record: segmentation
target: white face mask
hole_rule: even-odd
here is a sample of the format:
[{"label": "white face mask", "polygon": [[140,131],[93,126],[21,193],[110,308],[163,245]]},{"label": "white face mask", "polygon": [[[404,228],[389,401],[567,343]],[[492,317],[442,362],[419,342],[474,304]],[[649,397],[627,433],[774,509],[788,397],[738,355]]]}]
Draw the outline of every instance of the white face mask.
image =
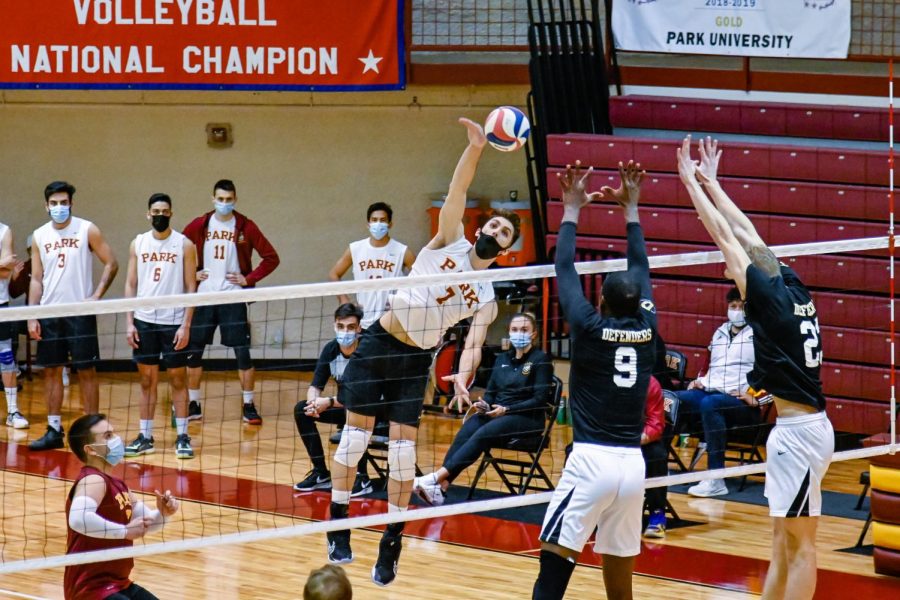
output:
[{"label": "white face mask", "polygon": [[744,326],[746,323],[744,311],[741,309],[728,309],[728,318],[731,325],[738,327]]}]

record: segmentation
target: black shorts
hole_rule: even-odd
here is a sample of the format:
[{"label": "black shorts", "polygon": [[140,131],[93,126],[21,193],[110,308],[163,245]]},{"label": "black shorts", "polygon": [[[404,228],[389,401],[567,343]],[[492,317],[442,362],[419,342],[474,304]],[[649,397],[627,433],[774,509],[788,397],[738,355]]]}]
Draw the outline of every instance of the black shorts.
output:
[{"label": "black shorts", "polygon": [[339,400],[349,411],[371,417],[384,416],[388,421],[417,427],[422,408],[431,359],[431,351],[402,343],[384,330],[380,323],[376,322],[361,333],[359,345],[347,364],[339,388]]},{"label": "black shorts", "polygon": [[133,350],[133,360],[139,364],[155,366],[160,364],[160,357],[167,368],[171,369],[186,367],[188,361],[189,347],[176,351],[174,347],[174,337],[179,328],[179,325],[165,325],[149,323],[135,318],[134,323],[137,330],[139,339],[138,348]]},{"label": "black shorts", "polygon": [[41,338],[38,342],[37,353],[37,363],[45,367],[56,367],[68,364],[70,355],[72,365],[77,368],[93,368],[99,360],[99,349],[97,333],[97,321],[94,315],[71,317],[40,319]]},{"label": "black shorts", "polygon": [[[19,331],[18,326],[18,322],[12,321],[6,321],[4,322],[0,322],[0,341],[11,340],[17,333]],[[7,307],[9,303],[0,304],[0,309]]]},{"label": "black shorts", "polygon": [[248,318],[247,304],[243,303],[197,307],[194,312],[192,320],[190,344],[192,348],[201,352],[212,343],[216,327],[220,328],[221,341],[223,345],[232,348],[237,347],[250,346],[250,329]]}]

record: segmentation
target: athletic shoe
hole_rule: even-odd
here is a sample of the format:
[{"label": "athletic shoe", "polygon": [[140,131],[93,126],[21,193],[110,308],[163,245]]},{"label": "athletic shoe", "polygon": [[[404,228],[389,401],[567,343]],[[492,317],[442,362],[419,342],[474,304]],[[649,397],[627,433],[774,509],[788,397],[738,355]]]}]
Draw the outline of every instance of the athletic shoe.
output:
[{"label": "athletic shoe", "polygon": [[357,473],[356,478],[351,493],[351,497],[357,497],[366,495],[372,493],[373,489],[373,486],[371,481],[366,474]]},{"label": "athletic shoe", "polygon": [[262,425],[262,419],[257,410],[254,403],[243,403],[243,422],[253,425]]},{"label": "athletic shoe", "polygon": [[69,369],[68,367],[63,367],[62,372],[62,383],[64,387],[69,387],[70,384]]},{"label": "athletic shoe", "polygon": [[697,497],[712,497],[726,495],[729,493],[724,480],[720,479],[711,479],[707,480],[704,480],[688,489],[688,494]]},{"label": "athletic shoe", "polygon": [[41,451],[55,449],[60,449],[64,447],[64,431],[58,431],[48,424],[46,433],[39,439],[32,442],[28,445],[29,450],[34,451]]},{"label": "athletic shoe", "polygon": [[154,439],[152,436],[148,439],[140,432],[132,443],[125,447],[125,457],[136,457],[145,454],[150,454],[155,452]]},{"label": "athletic shoe", "polygon": [[383,587],[388,585],[394,581],[397,573],[399,556],[402,549],[402,534],[394,536],[389,534],[386,529],[379,544],[379,554],[376,562],[372,570],[372,580],[375,584]]},{"label": "athletic shoe", "polygon": [[350,530],[339,531],[327,532],[328,552],[328,562],[335,565],[348,564],[353,562],[354,558],[350,544]]},{"label": "athletic shoe", "polygon": [[176,440],[175,453],[177,459],[190,459],[194,458],[194,451],[192,448],[190,443],[191,439],[187,434],[182,434],[177,436]]},{"label": "athletic shoe", "polygon": [[6,421],[6,425],[15,429],[25,429],[29,427],[29,423],[25,417],[18,411],[13,412],[8,414]]},{"label": "athletic shoe", "polygon": [[656,510],[650,514],[648,525],[643,534],[644,538],[655,539],[664,539],[666,534],[666,519],[665,512],[661,510]]},{"label": "athletic shoe", "polygon": [[329,489],[332,487],[330,474],[327,471],[322,473],[312,468],[307,474],[304,480],[294,484],[293,489],[299,492],[307,492],[319,489]]},{"label": "athletic shoe", "polygon": [[413,491],[427,504],[431,506],[440,506],[444,504],[445,500],[445,495],[443,490],[439,484],[433,485],[416,485]]},{"label": "athletic shoe", "polygon": [[191,400],[189,403],[189,413],[188,417],[189,421],[202,419],[202,411],[201,407],[200,402]]}]

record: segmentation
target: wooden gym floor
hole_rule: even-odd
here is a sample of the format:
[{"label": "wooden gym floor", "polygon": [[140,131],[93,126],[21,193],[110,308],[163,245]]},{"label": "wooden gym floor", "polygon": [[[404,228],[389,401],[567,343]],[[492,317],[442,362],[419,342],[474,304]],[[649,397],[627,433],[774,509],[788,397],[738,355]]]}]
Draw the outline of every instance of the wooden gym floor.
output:
[{"label": "wooden gym floor", "polygon": [[[257,405],[265,421],[260,428],[240,423],[240,394],[235,375],[212,373],[205,378],[204,420],[189,425],[197,459],[179,462],[174,456],[174,433],[169,425],[166,385],[161,383],[155,430],[157,453],[126,462],[120,470],[134,491],[169,488],[182,499],[182,514],[147,542],[154,542],[286,526],[326,518],[329,493],[294,494],[290,486],[305,475],[310,466],[293,424],[293,405],[305,396],[307,373],[258,373]],[[354,563],[346,567],[354,586],[354,598],[529,598],[537,571],[538,525],[478,514],[409,523],[397,581],[388,588],[377,588],[368,577],[377,552],[378,531],[353,531]],[[634,576],[636,598],[724,599],[751,598],[760,593],[769,555],[770,523],[765,507],[722,499],[697,499],[677,492],[668,495],[681,517],[698,524],[670,530],[665,541],[645,544]],[[313,535],[270,542],[210,547],[206,550],[137,559],[133,579],[161,598],[299,598],[308,572],[325,564],[325,535]],[[0,430],[0,527],[2,562],[62,554],[65,548],[64,498],[79,467],[70,451],[29,453],[23,444],[44,432],[46,415],[39,376],[20,393],[19,406],[33,424],[27,431]],[[854,545],[864,522],[865,510],[856,518],[822,517],[818,539],[819,583],[816,598],[886,597],[897,590],[898,580],[873,574],[871,557],[837,551]],[[135,374],[103,374],[100,403],[127,444],[137,434],[139,389]],[[61,568],[0,576],[0,598],[62,599]],[[443,456],[460,422],[431,414],[423,419],[418,449],[419,465],[426,471]],[[586,548],[569,589],[568,598],[604,598],[598,557]],[[867,467],[861,460],[833,464],[824,485],[827,491],[857,495],[859,473]],[[541,460],[558,480],[564,448],[571,435],[569,427],[556,427],[553,443]],[[67,392],[63,421],[68,424],[81,413],[76,377]],[[352,501],[351,515],[385,512],[384,501],[363,498]],[[320,427],[327,452],[330,426]],[[474,467],[456,482],[464,486]],[[499,490],[495,475],[485,485]]]}]

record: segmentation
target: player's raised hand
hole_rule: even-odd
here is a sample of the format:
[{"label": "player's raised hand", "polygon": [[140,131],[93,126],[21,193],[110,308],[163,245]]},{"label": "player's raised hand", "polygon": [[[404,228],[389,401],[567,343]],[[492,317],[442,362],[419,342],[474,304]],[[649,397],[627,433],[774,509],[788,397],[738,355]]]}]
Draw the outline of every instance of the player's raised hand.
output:
[{"label": "player's raised hand", "polygon": [[566,166],[564,174],[556,173],[562,190],[562,202],[567,209],[572,209],[579,210],[592,201],[598,200],[604,196],[601,192],[586,193],[586,186],[593,171],[592,167],[585,170],[581,167],[581,161],[576,161],[574,168],[570,165]]},{"label": "player's raised hand", "polygon": [[697,173],[698,163],[691,158],[690,150],[691,140],[691,136],[687,135],[683,141],[681,147],[676,150],[676,155],[679,175],[682,181],[686,185],[691,185],[697,182]]},{"label": "player's raised hand", "polygon": [[640,196],[640,188],[645,172],[641,168],[640,164],[631,160],[626,164],[619,162],[618,168],[620,176],[620,185],[616,190],[606,185],[601,190],[603,196],[611,198],[624,209],[629,209],[636,210]]},{"label": "player's raised hand", "polygon": [[707,135],[706,139],[701,139],[698,143],[700,158],[699,166],[696,167],[695,174],[697,178],[701,183],[706,184],[716,181],[719,161],[723,151],[718,149],[718,142]]},{"label": "player's raised hand", "polygon": [[179,508],[179,504],[178,500],[174,498],[169,490],[162,494],[159,490],[153,490],[156,497],[157,509],[164,517],[169,517],[175,514]]},{"label": "player's raised hand", "polygon": [[478,148],[482,148],[486,145],[487,141],[483,128],[481,125],[467,118],[459,118],[458,122],[467,128],[469,144]]}]

